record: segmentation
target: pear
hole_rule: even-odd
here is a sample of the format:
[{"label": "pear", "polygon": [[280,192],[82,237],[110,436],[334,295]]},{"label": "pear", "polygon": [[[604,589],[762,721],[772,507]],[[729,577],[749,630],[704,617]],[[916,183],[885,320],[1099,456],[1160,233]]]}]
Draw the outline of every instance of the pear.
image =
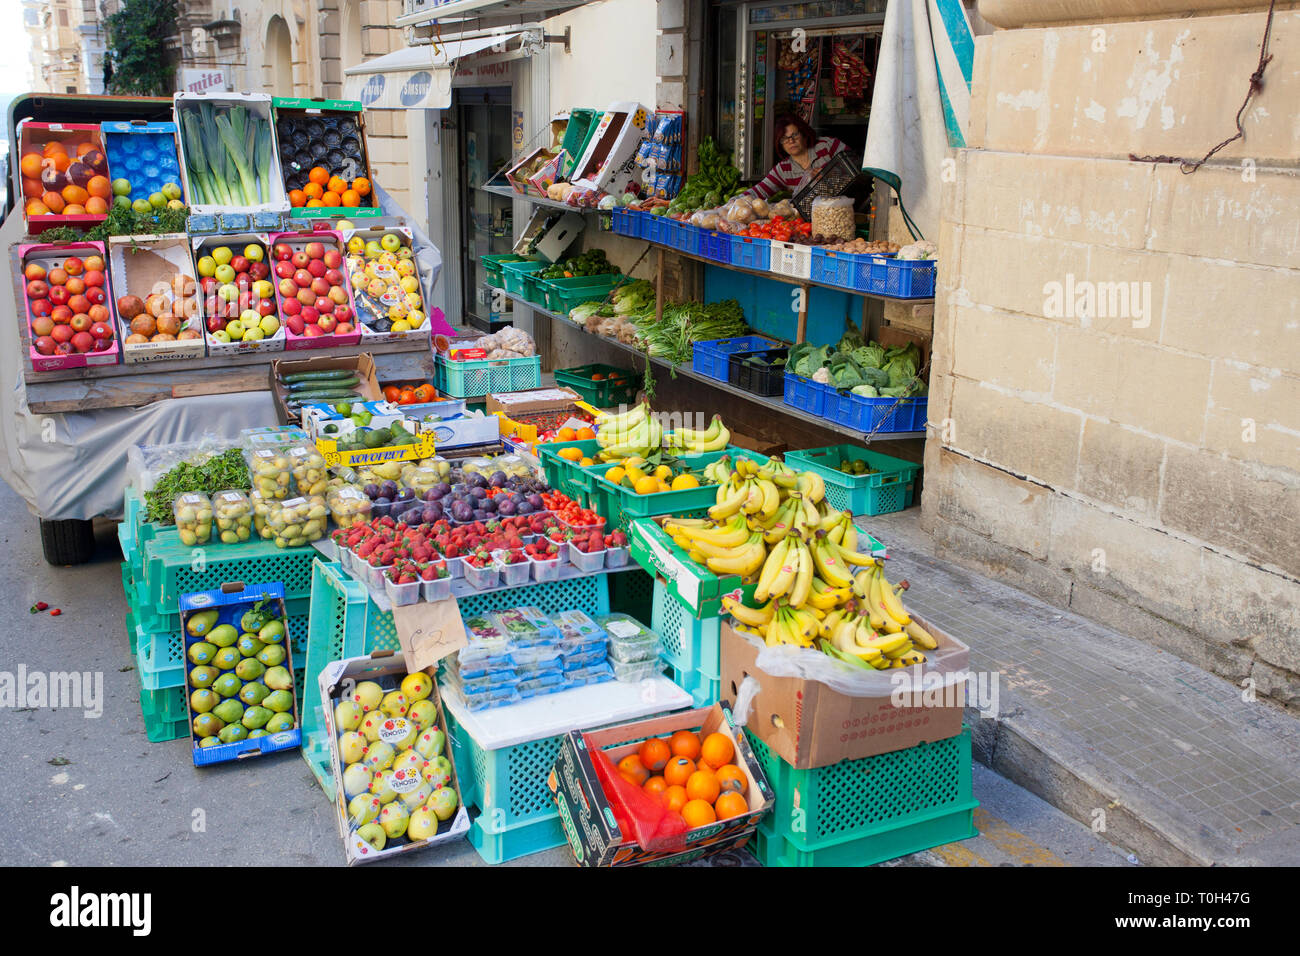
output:
[{"label": "pear", "polygon": [[212,710],[221,700],[220,696],[209,689],[201,688],[192,692],[189,700],[191,708],[198,714],[206,713]]},{"label": "pear", "polygon": [[248,735],[248,739],[252,739],[262,737],[269,736],[268,732],[263,728],[257,728],[250,731]]},{"label": "pear", "polygon": [[189,661],[196,665],[205,665],[213,663],[218,648],[214,645],[205,641],[201,641],[190,645],[187,654]]},{"label": "pear", "polygon": [[277,733],[294,729],[295,725],[294,716],[290,713],[274,713],[266,723],[265,728],[269,733]]},{"label": "pear", "polygon": [[391,802],[397,798],[396,792],[391,788],[391,773],[387,771],[381,771],[374,774],[370,785],[369,792],[380,800],[381,804]]},{"label": "pear", "polygon": [[196,736],[206,738],[214,736],[220,732],[225,722],[211,712],[197,715],[193,722],[193,729]]},{"label": "pear", "polygon": [[410,674],[402,681],[401,691],[411,703],[427,698],[432,690],[432,680],[427,674],[420,672]]},{"label": "pear", "polygon": [[219,739],[224,743],[238,742],[247,739],[248,733],[248,729],[241,724],[237,723],[230,723],[222,729],[218,735]]},{"label": "pear", "polygon": [[399,800],[382,805],[379,816],[379,822],[388,838],[395,839],[405,834],[409,823],[409,812]]},{"label": "pear", "polygon": [[263,675],[263,680],[266,685],[274,690],[289,690],[293,688],[293,675],[287,668],[280,666],[269,666]]},{"label": "pear", "polygon": [[363,712],[359,704],[349,699],[341,701],[335,708],[334,714],[335,726],[340,732],[353,731],[359,726],[364,716]]},{"label": "pear", "polygon": [[405,695],[399,691],[394,691],[385,695],[380,704],[381,711],[391,717],[400,717],[405,716],[409,703]]},{"label": "pear", "polygon": [[271,693],[261,702],[263,706],[276,713],[283,713],[292,709],[294,702],[293,696],[289,691],[283,690],[278,690]]},{"label": "pear", "polygon": [[436,721],[438,715],[436,706],[431,700],[423,699],[417,701],[411,705],[407,712],[406,717],[415,724],[418,730],[423,731]]},{"label": "pear", "polygon": [[266,708],[259,705],[250,707],[245,711],[241,720],[242,725],[250,730],[262,727],[268,722],[273,715],[273,712]]},{"label": "pear", "polygon": [[360,827],[356,832],[357,837],[375,851],[382,851],[386,842],[386,833],[378,823],[372,821]]},{"label": "pear", "polygon": [[215,652],[212,661],[213,665],[224,671],[229,671],[234,669],[242,658],[237,648],[230,646],[221,648]]},{"label": "pear", "polygon": [[459,804],[459,799],[454,789],[449,786],[442,786],[435,790],[427,805],[434,813],[440,821],[445,821],[451,818],[455,813]]},{"label": "pear", "polygon": [[348,807],[348,815],[350,823],[355,826],[363,825],[377,818],[381,808],[381,802],[374,796],[367,793],[362,793],[351,798]]},{"label": "pear", "polygon": [[366,766],[373,771],[386,770],[391,766],[396,753],[392,746],[382,741],[376,741],[369,746],[365,758]]},{"label": "pear", "polygon": [[236,665],[234,673],[242,680],[247,681],[256,681],[264,672],[266,668],[262,662],[254,658],[244,658]]},{"label": "pear", "polygon": [[213,709],[212,713],[226,724],[240,722],[244,712],[244,705],[237,699],[231,698],[223,701]]},{"label": "pear", "polygon": [[349,731],[340,735],[338,742],[340,757],[346,767],[361,760],[365,753],[367,745],[365,738],[360,734],[354,731]]},{"label": "pear", "polygon": [[220,675],[212,685],[212,689],[224,698],[233,698],[238,694],[242,687],[243,683],[236,674],[227,672]]},{"label": "pear", "polygon": [[287,656],[285,649],[281,646],[272,644],[264,646],[257,654],[256,659],[266,667],[272,667],[282,665]]},{"label": "pear", "polygon": [[435,788],[426,781],[422,781],[415,789],[405,793],[399,794],[399,800],[407,807],[408,811],[413,812],[426,803],[431,796]]},{"label": "pear", "polygon": [[267,644],[275,644],[282,640],[286,634],[284,623],[279,620],[273,620],[264,625],[258,632],[258,639]]},{"label": "pear", "polygon": [[210,687],[220,674],[220,671],[215,668],[205,665],[201,665],[192,669],[189,675],[189,681],[192,687],[199,688]]},{"label": "pear", "polygon": [[203,637],[215,625],[219,615],[219,610],[212,609],[191,614],[186,622],[186,632],[193,637]]},{"label": "pear", "polygon": [[444,756],[436,756],[422,766],[421,773],[425,780],[432,784],[435,788],[447,786],[450,782],[452,773],[451,762]]},{"label": "pear", "polygon": [[351,798],[359,794],[367,793],[371,783],[372,776],[369,770],[361,764],[353,763],[343,772],[343,787],[345,795]]},{"label": "pear", "polygon": [[266,645],[255,636],[250,634],[244,634],[237,640],[236,645],[242,655],[247,658],[255,657]]},{"label": "pear", "polygon": [[378,707],[384,695],[382,688],[376,683],[372,681],[364,681],[356,685],[352,699],[359,704],[365,712],[370,712]]},{"label": "pear", "polygon": [[219,745],[221,742],[217,736],[207,736],[200,739],[198,746],[204,748]]},{"label": "pear", "polygon": [[438,827],[438,818],[430,809],[420,808],[410,814],[407,832],[407,836],[413,841],[423,841],[436,834]]},{"label": "pear", "polygon": [[222,624],[213,628],[205,638],[209,642],[221,648],[229,647],[236,644],[240,634],[232,625]]},{"label": "pear", "polygon": [[263,684],[250,680],[250,682],[243,685],[238,694],[239,699],[247,705],[252,706],[262,705],[271,692]]},{"label": "pear", "polygon": [[445,735],[438,727],[431,727],[420,734],[413,746],[414,750],[429,761],[442,754],[445,743]]}]

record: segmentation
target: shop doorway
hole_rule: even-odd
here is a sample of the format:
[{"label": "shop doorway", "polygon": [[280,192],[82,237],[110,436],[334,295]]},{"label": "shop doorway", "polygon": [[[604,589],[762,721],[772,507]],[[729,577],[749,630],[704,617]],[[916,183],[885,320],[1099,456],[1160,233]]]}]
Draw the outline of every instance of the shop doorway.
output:
[{"label": "shop doorway", "polygon": [[486,332],[510,324],[512,317],[491,294],[481,257],[490,253],[510,253],[514,241],[513,204],[511,198],[483,191],[481,187],[500,169],[508,164],[512,154],[511,87],[468,87],[456,89],[453,94],[452,114],[456,129],[457,207],[460,211],[459,245],[463,252],[459,274],[465,322]]}]

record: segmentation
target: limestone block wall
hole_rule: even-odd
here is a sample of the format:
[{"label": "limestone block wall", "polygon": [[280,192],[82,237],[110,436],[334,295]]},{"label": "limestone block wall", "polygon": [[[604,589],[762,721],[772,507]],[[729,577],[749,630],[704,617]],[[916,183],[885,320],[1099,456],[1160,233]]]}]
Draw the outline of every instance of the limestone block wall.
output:
[{"label": "limestone block wall", "polygon": [[1277,13],[1265,86],[1244,117],[1247,136],[1190,176],[1173,164],[1132,162],[1128,153],[1198,156],[1234,132],[1233,119],[1255,66],[1265,17],[1259,14],[1004,31],[978,39],[969,149],[954,154],[941,234],[923,520],[950,555],[1178,654],[1260,695],[1300,710],[1300,144],[1293,105],[1300,100],[1300,12]]}]

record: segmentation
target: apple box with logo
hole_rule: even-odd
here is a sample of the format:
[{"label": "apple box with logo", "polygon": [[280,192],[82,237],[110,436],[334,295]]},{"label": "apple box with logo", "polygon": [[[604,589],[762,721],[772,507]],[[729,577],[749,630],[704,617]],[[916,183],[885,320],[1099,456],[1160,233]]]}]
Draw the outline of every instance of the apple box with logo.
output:
[{"label": "apple box with logo", "polygon": [[445,716],[436,683],[436,665],[408,673],[402,651],[376,651],[370,655],[329,663],[320,673],[319,682],[329,743],[339,829],[349,866],[423,849],[464,837],[471,826],[450,753]]},{"label": "apple box with logo", "polygon": [[226,355],[254,352],[284,351],[287,336],[283,320],[278,310],[267,234],[242,233],[229,235],[194,237],[192,241],[201,317],[209,355]]},{"label": "apple box with logo", "polygon": [[306,197],[301,195],[313,169],[323,169],[328,177],[321,185],[327,187],[336,180],[341,183],[340,204],[334,211],[344,211],[352,219],[379,217],[383,214],[371,189],[372,179],[363,108],[361,101],[274,97],[271,102],[276,140],[285,190],[289,198],[292,218],[315,218],[323,210],[306,206]]},{"label": "apple box with logo", "polygon": [[213,590],[181,594],[179,601],[187,697],[194,765],[202,766],[301,748],[301,730],[295,690],[291,640],[282,583],[276,582],[246,585],[242,582],[228,582]]}]

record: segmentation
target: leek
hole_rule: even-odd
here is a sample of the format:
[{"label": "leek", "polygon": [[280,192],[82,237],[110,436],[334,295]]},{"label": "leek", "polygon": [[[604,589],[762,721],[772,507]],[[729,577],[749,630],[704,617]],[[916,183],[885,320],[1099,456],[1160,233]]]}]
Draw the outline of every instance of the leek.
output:
[{"label": "leek", "polygon": [[[230,116],[220,115],[216,121],[220,137],[227,150],[230,163],[227,168],[227,180],[236,186],[242,186],[243,197],[243,205],[257,205],[257,187],[246,157],[243,153],[242,130],[242,117],[238,117],[241,131],[237,132]],[[241,108],[235,107],[229,112],[234,115]],[[232,165],[237,174],[237,180],[231,173]]]},{"label": "leek", "polygon": [[273,147],[271,131],[269,122],[261,123],[256,156],[256,171],[261,183],[265,184],[262,196],[264,202],[271,201],[273,194],[271,182],[271,159]]},{"label": "leek", "polygon": [[192,189],[197,200],[204,204],[215,204],[219,201],[212,190],[210,169],[207,162],[198,120],[192,112],[185,112],[182,122],[187,146],[186,154],[189,166]]},{"label": "leek", "polygon": [[202,132],[202,139],[207,161],[212,170],[211,184],[218,204],[234,205],[234,199],[228,188],[227,167],[225,151],[222,147],[211,105],[205,102],[200,104],[200,128]]}]

